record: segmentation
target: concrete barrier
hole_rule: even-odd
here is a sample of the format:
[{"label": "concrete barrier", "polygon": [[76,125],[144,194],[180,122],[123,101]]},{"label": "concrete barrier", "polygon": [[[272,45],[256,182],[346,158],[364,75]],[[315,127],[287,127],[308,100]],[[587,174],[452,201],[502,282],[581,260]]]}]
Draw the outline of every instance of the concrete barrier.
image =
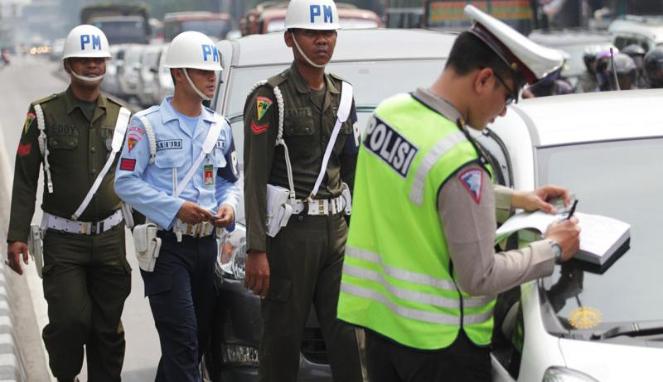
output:
[{"label": "concrete barrier", "polygon": [[[14,329],[11,307],[11,297],[6,284],[6,272],[10,271],[5,265],[4,261],[0,261],[0,381],[11,381],[20,382],[27,381],[25,369],[16,340],[16,333]],[[0,204],[0,210],[7,212],[0,215],[0,237],[5,241],[9,218],[11,186],[11,182],[3,181],[13,179],[12,172],[10,168],[9,159],[5,150],[0,150],[0,180]],[[0,147],[5,147],[4,137],[2,126],[0,126]],[[0,258],[4,259],[6,255],[2,254]]]}]

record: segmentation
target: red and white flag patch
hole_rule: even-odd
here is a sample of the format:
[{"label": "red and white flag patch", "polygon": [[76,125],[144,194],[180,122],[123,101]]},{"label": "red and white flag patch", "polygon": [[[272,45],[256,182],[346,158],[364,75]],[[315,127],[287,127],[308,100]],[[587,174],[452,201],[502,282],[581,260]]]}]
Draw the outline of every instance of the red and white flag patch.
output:
[{"label": "red and white flag patch", "polygon": [[17,155],[20,157],[24,157],[27,156],[31,153],[32,149],[32,145],[31,143],[27,143],[25,144],[19,144],[17,151]]},{"label": "red and white flag patch", "polygon": [[463,171],[459,173],[457,177],[462,186],[466,189],[474,201],[475,203],[479,204],[481,199],[482,189],[483,175],[481,170],[475,168],[471,168]]},{"label": "red and white flag patch", "polygon": [[136,163],[136,159],[122,158],[121,157],[120,164],[120,170],[129,171],[134,171]]}]

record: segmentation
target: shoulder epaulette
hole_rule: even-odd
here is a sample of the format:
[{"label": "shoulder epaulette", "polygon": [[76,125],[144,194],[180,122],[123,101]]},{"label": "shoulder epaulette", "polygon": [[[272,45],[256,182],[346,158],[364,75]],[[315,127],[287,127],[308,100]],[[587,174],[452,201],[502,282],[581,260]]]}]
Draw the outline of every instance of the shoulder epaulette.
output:
[{"label": "shoulder epaulette", "polygon": [[351,83],[340,76],[336,74],[332,73],[329,73],[329,77],[330,76],[334,79],[338,80],[339,81],[346,82],[351,84]]},{"label": "shoulder epaulette", "polygon": [[160,110],[160,106],[158,105],[153,105],[147,109],[141,110],[135,113],[134,112],[134,116],[146,116],[153,113],[157,112]]},{"label": "shoulder epaulette", "polygon": [[33,105],[38,104],[43,104],[51,101],[55,99],[63,93],[55,93],[48,96],[32,102]]},{"label": "shoulder epaulette", "polygon": [[115,104],[128,109],[131,110],[131,109],[130,105],[126,102],[114,96],[104,93],[104,95],[107,99],[109,101]]},{"label": "shoulder epaulette", "polygon": [[287,73],[282,73],[269,78],[267,82],[271,87],[275,87],[280,85],[281,84],[286,81],[287,77]]}]

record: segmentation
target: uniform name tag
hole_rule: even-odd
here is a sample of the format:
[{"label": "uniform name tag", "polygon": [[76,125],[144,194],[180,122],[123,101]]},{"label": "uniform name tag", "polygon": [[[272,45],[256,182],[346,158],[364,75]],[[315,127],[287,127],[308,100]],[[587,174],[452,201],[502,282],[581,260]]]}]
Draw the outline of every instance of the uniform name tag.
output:
[{"label": "uniform name tag", "polygon": [[158,141],[156,142],[157,150],[158,151],[180,149],[182,148],[182,140],[180,139],[175,139],[171,140],[164,140]]},{"label": "uniform name tag", "polygon": [[369,122],[367,129],[367,134],[363,143],[366,148],[375,154],[393,169],[402,177],[406,177],[413,159],[419,149],[410,142],[395,130],[378,118],[374,116]]}]

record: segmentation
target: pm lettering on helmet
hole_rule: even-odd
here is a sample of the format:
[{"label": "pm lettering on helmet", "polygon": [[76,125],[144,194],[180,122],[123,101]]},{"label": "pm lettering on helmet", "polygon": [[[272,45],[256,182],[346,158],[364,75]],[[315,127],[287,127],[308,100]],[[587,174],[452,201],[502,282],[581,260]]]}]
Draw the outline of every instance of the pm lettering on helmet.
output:
[{"label": "pm lettering on helmet", "polygon": [[310,22],[315,24],[315,18],[323,16],[323,23],[333,23],[333,13],[331,5],[322,5],[322,6],[313,4],[315,5],[310,5]]},{"label": "pm lettering on helmet", "polygon": [[102,49],[101,44],[101,39],[99,35],[90,35],[84,34],[80,36],[80,42],[81,50],[86,50],[86,45],[92,44],[91,45],[91,49],[94,50],[100,50]]},{"label": "pm lettering on helmet", "polygon": [[207,62],[210,55],[212,57],[213,62],[219,62],[219,54],[218,49],[214,46],[206,44],[202,44],[203,61]]}]

